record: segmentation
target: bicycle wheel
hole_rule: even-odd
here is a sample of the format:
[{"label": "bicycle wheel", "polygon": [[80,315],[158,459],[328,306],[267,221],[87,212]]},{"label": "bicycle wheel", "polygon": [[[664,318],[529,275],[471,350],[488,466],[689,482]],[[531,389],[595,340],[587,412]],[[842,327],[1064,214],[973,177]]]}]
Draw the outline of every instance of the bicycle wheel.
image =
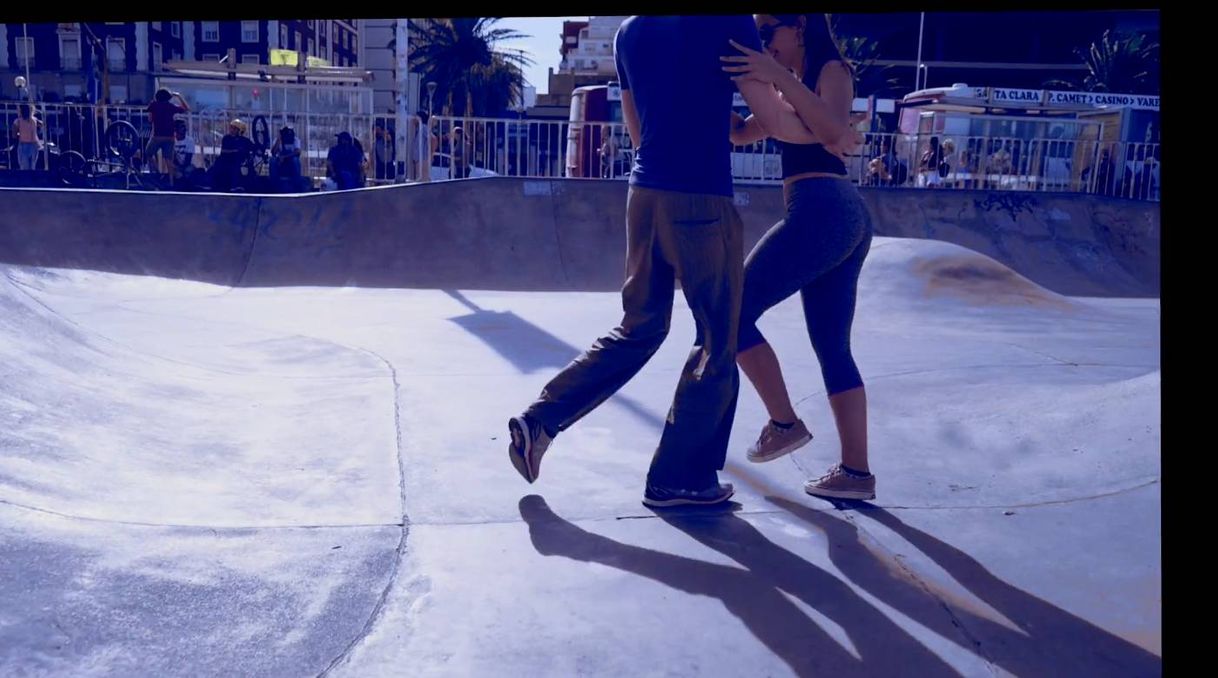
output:
[{"label": "bicycle wheel", "polygon": [[58,159],[58,164],[56,168],[57,175],[61,182],[67,185],[78,185],[82,184],[85,177],[86,160],[82,154],[76,151],[68,151],[59,154]]},{"label": "bicycle wheel", "polygon": [[116,121],[107,127],[104,134],[104,138],[107,150],[113,155],[117,155],[125,160],[130,160],[141,148],[141,142],[138,131],[132,124],[126,121]]}]

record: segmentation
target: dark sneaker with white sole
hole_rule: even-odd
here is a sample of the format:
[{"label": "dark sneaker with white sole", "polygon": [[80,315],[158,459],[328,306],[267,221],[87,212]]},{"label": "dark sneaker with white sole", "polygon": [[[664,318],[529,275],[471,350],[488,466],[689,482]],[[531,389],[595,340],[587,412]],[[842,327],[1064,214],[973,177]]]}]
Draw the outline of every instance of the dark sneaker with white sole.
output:
[{"label": "dark sneaker with white sole", "polygon": [[729,483],[719,483],[700,490],[691,490],[665,487],[656,485],[649,482],[646,487],[643,502],[647,507],[660,508],[687,505],[711,505],[725,502],[733,496],[735,488]]},{"label": "dark sneaker with white sole", "polygon": [[546,432],[540,423],[525,415],[513,417],[508,422],[510,437],[508,449],[510,461],[514,467],[527,482],[532,483],[538,478],[541,460],[553,438]]}]

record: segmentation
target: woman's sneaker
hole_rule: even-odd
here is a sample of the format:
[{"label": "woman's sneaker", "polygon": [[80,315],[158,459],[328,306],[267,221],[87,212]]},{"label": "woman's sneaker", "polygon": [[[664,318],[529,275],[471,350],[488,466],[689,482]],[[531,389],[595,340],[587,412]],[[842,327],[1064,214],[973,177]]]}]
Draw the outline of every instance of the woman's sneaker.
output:
[{"label": "woman's sneaker", "polygon": [[806,481],[805,492],[816,497],[861,500],[870,500],[875,499],[876,478],[873,474],[858,475],[843,468],[841,464],[836,464],[826,474],[817,479]]},{"label": "woman's sneaker", "polygon": [[802,421],[797,418],[793,425],[787,428],[780,427],[772,421],[768,422],[762,430],[757,441],[748,449],[747,457],[750,462],[759,463],[773,460],[795,451],[810,441],[813,437]]}]

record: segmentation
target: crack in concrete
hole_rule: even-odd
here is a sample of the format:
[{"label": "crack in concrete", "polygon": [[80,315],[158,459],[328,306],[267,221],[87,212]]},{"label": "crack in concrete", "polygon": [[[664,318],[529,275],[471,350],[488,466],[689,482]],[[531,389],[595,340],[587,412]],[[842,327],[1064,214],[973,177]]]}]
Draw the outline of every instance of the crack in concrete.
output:
[{"label": "crack in concrete", "polygon": [[337,667],[348,660],[352,652],[372,631],[383,612],[388,598],[396,583],[401,567],[409,530],[409,521],[406,510],[405,465],[402,446],[403,441],[400,400],[400,385],[396,370],[392,363],[377,353],[368,349],[358,348],[364,352],[373,356],[385,364],[389,371],[393,383],[394,395],[393,401],[396,438],[396,456],[398,464],[400,511],[402,517],[399,541],[395,550],[393,563],[388,581],[362,628],[344,649],[318,674],[319,678],[328,675]]}]

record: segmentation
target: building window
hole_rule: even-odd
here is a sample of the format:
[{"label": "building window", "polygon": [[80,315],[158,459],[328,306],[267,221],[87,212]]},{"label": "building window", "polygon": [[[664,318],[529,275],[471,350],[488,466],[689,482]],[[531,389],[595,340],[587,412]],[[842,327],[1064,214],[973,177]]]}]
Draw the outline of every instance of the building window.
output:
[{"label": "building window", "polygon": [[298,52],[304,50],[305,46],[305,42],[304,35],[303,31],[297,31],[295,34],[295,42],[293,46],[293,49]]},{"label": "building window", "polygon": [[259,64],[259,55],[255,54],[245,54],[241,56],[241,63],[246,64]]},{"label": "building window", "polygon": [[72,70],[79,69],[82,64],[82,56],[80,46],[81,45],[79,37],[75,36],[60,36],[61,69],[66,70]]},{"label": "building window", "polygon": [[218,54],[214,53],[203,53],[201,59],[206,62],[218,62],[220,58]]},{"label": "building window", "polygon": [[125,39],[117,38],[108,38],[106,43],[107,51],[107,56],[110,71],[121,71],[126,69]]},{"label": "building window", "polygon": [[258,21],[241,21],[241,39],[243,43],[257,43],[259,39],[259,28]]},{"label": "building window", "polygon": [[16,40],[16,54],[19,66],[33,65],[35,48],[34,47],[34,39],[27,37],[18,37]]},{"label": "building window", "polygon": [[160,21],[152,22],[153,28],[160,32],[164,32],[164,22]]},{"label": "building window", "polygon": [[64,84],[64,92],[65,98],[80,98],[83,94],[83,86],[79,84]]},{"label": "building window", "polygon": [[213,21],[206,21],[201,22],[202,38],[202,42],[219,42],[220,38],[219,29],[219,22]]},{"label": "building window", "polygon": [[128,96],[128,89],[126,85],[119,85],[111,85],[109,89],[111,103],[116,104],[126,103]]},{"label": "building window", "polygon": [[157,71],[161,70],[161,66],[163,63],[163,49],[161,43],[154,42],[152,46],[152,70]]},{"label": "building window", "polygon": [[314,40],[311,37],[307,39],[307,47],[306,51],[308,54],[316,56]]},{"label": "building window", "polygon": [[171,35],[176,38],[181,36],[181,22],[174,21],[170,23],[171,29]]},{"label": "building window", "polygon": [[281,49],[285,49],[289,47],[288,40],[288,34],[286,25],[281,24],[279,27],[279,46]]}]

